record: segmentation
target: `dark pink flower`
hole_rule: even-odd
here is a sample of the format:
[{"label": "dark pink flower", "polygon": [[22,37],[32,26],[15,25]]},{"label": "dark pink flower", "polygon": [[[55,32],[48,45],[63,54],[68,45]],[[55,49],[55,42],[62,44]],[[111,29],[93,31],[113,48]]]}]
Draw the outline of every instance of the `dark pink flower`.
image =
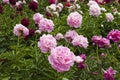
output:
[{"label": "dark pink flower", "polygon": [[28,38],[29,38],[35,34],[35,29],[34,31],[31,27],[29,30],[29,35],[25,36],[24,35],[24,40],[28,40]]},{"label": "dark pink flower", "polygon": [[36,11],[38,8],[38,3],[34,1],[32,1],[29,3],[29,7],[32,11]]},{"label": "dark pink flower", "polygon": [[97,45],[101,48],[107,47],[108,49],[110,46],[110,40],[101,36],[93,36],[92,39],[93,45]]},{"label": "dark pink flower", "polygon": [[112,67],[108,67],[110,68],[105,71],[104,69],[103,72],[105,80],[116,80],[114,78],[114,74],[116,74],[116,70],[113,70]]},{"label": "dark pink flower", "polygon": [[86,68],[86,64],[82,63],[79,63],[78,66],[79,69],[83,69]]},{"label": "dark pink flower", "polygon": [[51,4],[55,4],[59,1],[57,0],[49,0],[49,3]]},{"label": "dark pink flower", "polygon": [[113,42],[117,42],[116,43],[120,41],[120,31],[117,29],[113,30],[112,30],[108,33],[107,38],[113,41]]},{"label": "dark pink flower", "polygon": [[69,3],[70,2],[64,4],[65,7],[70,7],[72,5]]},{"label": "dark pink flower", "polygon": [[84,54],[80,54],[79,56],[84,60],[88,57]]},{"label": "dark pink flower", "polygon": [[21,24],[27,27],[27,25],[28,27],[30,23],[29,19],[25,18],[24,17],[21,21]]}]

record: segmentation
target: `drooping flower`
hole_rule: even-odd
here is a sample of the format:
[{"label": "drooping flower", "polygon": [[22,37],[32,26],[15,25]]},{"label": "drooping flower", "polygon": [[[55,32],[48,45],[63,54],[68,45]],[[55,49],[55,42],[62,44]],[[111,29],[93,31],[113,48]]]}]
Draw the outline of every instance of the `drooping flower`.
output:
[{"label": "drooping flower", "polygon": [[46,53],[51,50],[51,49],[56,47],[57,43],[56,39],[51,35],[50,34],[46,35],[44,35],[46,34],[42,35],[42,38],[41,36],[38,42],[38,46],[41,50],[41,52]]},{"label": "drooping flower", "polygon": [[32,11],[36,11],[38,8],[38,3],[34,1],[32,1],[29,3],[29,7]]},{"label": "drooping flower", "polygon": [[52,20],[44,18],[45,19],[40,20],[38,27],[39,27],[39,30],[46,32],[51,32],[54,28],[54,24]]},{"label": "drooping flower", "polygon": [[39,24],[40,20],[44,19],[43,18],[43,15],[39,13],[35,13],[33,16],[33,21],[34,19],[35,24]]},{"label": "drooping flower", "polygon": [[28,18],[24,18],[21,20],[21,24],[27,27],[28,25],[29,27],[30,22]]},{"label": "drooping flower", "polygon": [[82,15],[77,12],[74,12],[70,13],[67,19],[67,23],[70,27],[79,28],[81,26],[82,22]]},{"label": "drooping flower", "polygon": [[17,36],[25,36],[29,35],[29,29],[24,26],[21,24],[16,24],[16,26],[14,28],[13,33]]},{"label": "drooping flower", "polygon": [[113,30],[115,29],[112,30],[108,33],[107,38],[113,41],[113,42],[117,42],[116,43],[120,41],[120,31],[117,29]]},{"label": "drooping flower", "polygon": [[74,62],[75,55],[74,54],[71,50],[70,52],[70,49],[66,47],[62,46],[58,46],[58,47],[52,49],[51,52],[51,53],[48,58],[49,62],[53,68],[59,72],[69,71],[70,67],[73,66]]},{"label": "drooping flower", "polygon": [[110,67],[105,71],[103,68],[103,72],[105,80],[116,80],[114,78],[114,74],[116,74],[116,70],[113,70],[112,67]]},{"label": "drooping flower", "polygon": [[86,49],[88,46],[88,42],[87,38],[82,35],[78,35],[80,36],[76,36],[73,40],[72,43],[74,46],[78,46]]},{"label": "drooping flower", "polygon": [[57,33],[57,35],[55,37],[56,40],[59,40],[64,38],[63,34],[59,33]]},{"label": "drooping flower", "polygon": [[92,39],[93,45],[97,45],[101,48],[105,48],[103,47],[109,48],[110,46],[110,40],[101,36],[93,36]]},{"label": "drooping flower", "polygon": [[106,13],[106,18],[108,22],[112,22],[114,20],[114,16],[110,13]]},{"label": "drooping flower", "polygon": [[67,42],[71,42],[77,35],[78,37],[78,33],[74,30],[71,30],[67,31],[65,35],[65,39]]}]

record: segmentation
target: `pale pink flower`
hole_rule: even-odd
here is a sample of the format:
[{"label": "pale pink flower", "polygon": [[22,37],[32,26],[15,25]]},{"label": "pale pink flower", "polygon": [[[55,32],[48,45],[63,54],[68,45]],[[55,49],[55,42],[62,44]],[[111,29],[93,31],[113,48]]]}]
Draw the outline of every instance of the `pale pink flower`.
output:
[{"label": "pale pink flower", "polygon": [[35,13],[33,17],[33,19],[35,23],[35,24],[39,24],[39,22],[43,19],[43,15],[39,13]]},{"label": "pale pink flower", "polygon": [[75,61],[76,63],[80,63],[84,61],[84,59],[83,59],[79,56],[75,56]]},{"label": "pale pink flower", "polygon": [[63,34],[59,33],[57,33],[57,35],[55,37],[56,40],[59,40],[64,38]]},{"label": "pale pink flower", "polygon": [[80,36],[76,36],[73,40],[72,43],[75,47],[76,46],[82,47],[86,49],[88,46],[88,39],[82,35],[78,35]]},{"label": "pale pink flower", "polygon": [[44,18],[44,19],[41,20],[38,26],[39,28],[39,30],[46,32],[51,32],[54,28],[54,24],[52,20]]},{"label": "pale pink flower", "polygon": [[70,67],[73,66],[74,62],[75,55],[74,54],[71,50],[70,52],[70,49],[66,47],[60,46],[57,47],[52,49],[51,52],[51,53],[48,58],[49,62],[52,66],[53,68],[59,72],[69,71]]},{"label": "pale pink flower", "polygon": [[108,22],[112,22],[114,20],[114,16],[110,13],[106,13],[106,18]]},{"label": "pale pink flower", "polygon": [[98,17],[101,13],[101,8],[97,5],[91,5],[89,9],[89,14],[93,16]]},{"label": "pale pink flower", "polygon": [[3,3],[8,4],[9,4],[9,0],[3,0]]},{"label": "pale pink flower", "polygon": [[74,30],[70,30],[66,32],[65,36],[65,40],[68,42],[72,41],[77,35],[78,37],[78,33]]},{"label": "pale pink flower", "polygon": [[29,35],[29,29],[24,26],[21,24],[16,24],[16,27],[15,25],[13,33],[17,36],[25,36]]},{"label": "pale pink flower", "polygon": [[17,7],[21,6],[23,3],[22,1],[17,1],[15,5]]},{"label": "pale pink flower", "polygon": [[41,36],[38,42],[38,46],[41,50],[41,52],[46,53],[51,50],[51,49],[56,47],[57,43],[55,38],[51,35],[50,34],[46,35],[45,34]]},{"label": "pale pink flower", "polygon": [[67,23],[70,27],[79,28],[81,26],[82,22],[82,15],[77,12],[74,12],[70,13],[67,19]]},{"label": "pale pink flower", "polygon": [[61,12],[63,8],[64,7],[62,3],[58,3],[56,7],[58,10],[58,12]]}]

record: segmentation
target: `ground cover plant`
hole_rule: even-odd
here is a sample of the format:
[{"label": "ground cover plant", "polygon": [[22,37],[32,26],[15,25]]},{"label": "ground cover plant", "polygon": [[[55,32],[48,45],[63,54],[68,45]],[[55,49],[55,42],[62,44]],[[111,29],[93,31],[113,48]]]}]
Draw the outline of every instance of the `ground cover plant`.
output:
[{"label": "ground cover plant", "polygon": [[120,0],[84,0],[28,0],[0,0],[0,80],[120,80],[120,43],[119,45],[120,39]]}]

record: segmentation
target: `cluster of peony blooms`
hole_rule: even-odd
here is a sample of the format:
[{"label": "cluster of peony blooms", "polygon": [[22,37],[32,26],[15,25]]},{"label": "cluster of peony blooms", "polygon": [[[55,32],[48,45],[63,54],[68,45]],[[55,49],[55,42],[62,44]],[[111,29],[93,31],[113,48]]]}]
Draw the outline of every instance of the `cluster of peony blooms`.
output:
[{"label": "cluster of peony blooms", "polygon": [[[90,0],[88,4],[87,4],[89,7],[89,14],[93,16],[98,17],[101,13],[102,12],[106,12],[106,9],[104,8],[100,8],[100,7],[97,2],[93,1],[94,0]],[[112,22],[114,20],[114,16],[110,13],[105,13],[107,22]]]},{"label": "cluster of peony blooms", "polygon": [[98,47],[102,48],[106,47],[104,48],[109,48],[110,46],[110,40],[101,36],[93,36],[92,39],[93,45],[97,45]]},{"label": "cluster of peony blooms", "polygon": [[61,12],[63,8],[63,4],[61,3],[57,3],[59,4],[51,4],[51,5],[46,7],[46,15],[49,16],[54,16],[54,15],[58,17],[59,17],[59,13]]},{"label": "cluster of peony blooms", "polygon": [[107,48],[111,47],[110,43],[110,39],[111,40],[116,43],[118,43],[120,40],[120,30],[117,29],[113,30],[115,29],[112,30],[108,33],[107,38],[105,38],[101,36],[93,36],[92,39],[93,45],[96,45],[101,48]]},{"label": "cluster of peony blooms", "polygon": [[85,50],[88,46],[88,42],[87,38],[82,35],[78,35],[78,33],[74,30],[70,30],[66,32],[65,37],[65,38],[67,42],[71,42],[72,40],[72,43],[74,46],[78,46],[82,48],[85,48]]},{"label": "cluster of peony blooms", "polygon": [[[41,36],[38,42],[38,46],[41,50],[42,53],[45,53],[50,52],[50,54],[48,58],[49,62],[52,66],[53,68],[59,72],[69,71],[67,70],[69,70],[72,65],[73,67],[74,62],[79,63],[78,66],[78,67],[82,68],[81,69],[85,67],[84,60],[85,59],[86,59],[85,55],[83,55],[83,54],[79,56],[75,56],[73,52],[71,51],[70,50],[68,47],[61,46],[57,46],[57,42],[56,39],[51,35],[49,34],[45,35],[45,34]],[[60,34],[57,34],[61,36],[62,34],[58,33]]]},{"label": "cluster of peony blooms", "polygon": [[35,23],[36,24],[37,24],[40,31],[49,32],[51,32],[54,28],[54,24],[52,20],[48,19],[43,17],[43,15],[39,13],[35,13],[33,17],[33,19]]}]

